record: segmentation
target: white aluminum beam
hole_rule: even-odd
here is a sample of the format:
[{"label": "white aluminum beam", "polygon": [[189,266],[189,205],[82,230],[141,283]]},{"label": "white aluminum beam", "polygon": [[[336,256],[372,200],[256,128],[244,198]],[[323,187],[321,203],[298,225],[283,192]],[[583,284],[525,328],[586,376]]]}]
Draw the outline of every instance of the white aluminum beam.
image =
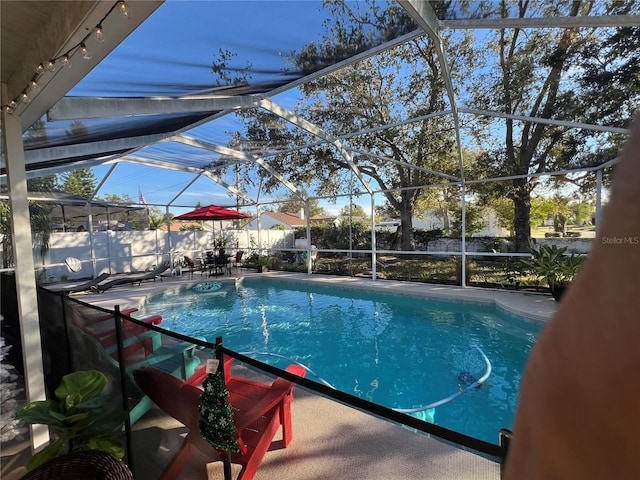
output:
[{"label": "white aluminum beam", "polygon": [[[23,154],[22,133],[20,119],[3,111],[0,113],[2,120],[2,145],[7,157],[6,165],[9,181],[9,195],[12,208],[10,217],[11,233],[14,254],[15,282],[24,372],[27,402],[45,400],[44,372],[34,264],[32,246],[32,235],[29,214],[28,196]],[[32,453],[49,441],[49,433],[46,425],[29,425]]]},{"label": "white aluminum beam", "polygon": [[345,149],[341,142],[335,139],[329,134],[310,122],[296,114],[267,99],[260,101],[260,106],[266,110],[288,121],[296,126],[305,130],[321,138],[334,145],[347,162],[352,170],[368,193],[372,193],[372,189],[356,165],[347,149]]},{"label": "white aluminum beam", "polygon": [[584,123],[534,117],[496,112],[476,109],[460,108],[459,111],[466,114],[471,114],[479,116],[484,116],[505,118],[528,122],[547,124],[572,128],[584,129],[588,130],[624,134],[629,134],[629,129],[616,127],[611,127]]},{"label": "white aluminum beam", "polygon": [[445,178],[454,181],[460,181],[460,178],[434,170],[423,167],[418,166],[402,161],[397,160],[384,156],[358,150],[352,148],[346,147],[351,151],[359,154],[365,156],[371,157],[383,161],[403,166],[407,168],[416,170],[431,174]]},{"label": "white aluminum beam", "polygon": [[95,197],[104,184],[118,165],[118,163],[117,162],[112,164],[107,172],[103,177],[101,181],[97,185],[92,193],[92,198]]},{"label": "white aluminum beam", "polygon": [[256,163],[277,179],[288,189],[297,196],[302,199],[297,188],[287,180],[283,176],[264,161],[264,159],[227,147],[206,142],[182,135],[172,136],[170,140],[178,142],[195,147],[215,152],[252,163]]},{"label": "white aluminum beam", "polygon": [[[202,172],[200,172],[189,182],[187,183],[185,187],[178,192],[167,204],[166,206],[167,210],[167,221],[170,225],[170,222],[168,216],[169,210],[168,212],[168,207],[174,203],[183,193],[187,190],[202,176]],[[170,231],[170,228],[168,228],[168,231]]]},{"label": "white aluminum beam", "polygon": [[[111,156],[93,160],[84,160],[46,168],[28,171],[26,173],[27,179],[43,177],[42,176],[58,174],[81,168],[91,168],[100,165],[107,164],[114,160],[114,158],[120,158],[120,156],[115,157]],[[0,185],[6,184],[7,180],[7,174],[0,174]]]},{"label": "white aluminum beam", "polygon": [[[229,191],[233,194],[242,198],[246,201],[253,204],[255,201],[240,191],[235,187],[226,183],[217,176],[212,174],[205,169],[201,168],[183,166],[171,162],[153,161],[128,155],[119,159],[120,161],[129,163],[161,168],[169,170],[183,171],[189,173],[193,173],[197,175],[188,185],[185,190],[197,180],[201,176],[205,176]],[[171,204],[183,193],[181,192],[177,196],[168,203]]]},{"label": "white aluminum beam", "polygon": [[498,29],[515,28],[520,29],[543,28],[570,28],[583,27],[587,28],[602,27],[623,27],[640,26],[640,16],[636,15],[605,15],[603,16],[585,16],[522,18],[469,19],[455,20],[443,20],[439,21],[440,27],[446,29]]},{"label": "white aluminum beam", "polygon": [[419,29],[404,35],[356,55],[350,57],[342,61],[324,68],[269,92],[265,97],[271,97],[292,89],[310,81],[326,76],[341,69],[376,55],[385,51],[390,50],[409,41],[424,35],[423,31]]},{"label": "white aluminum beam", "polygon": [[[375,55],[379,53],[393,48],[412,39],[416,38],[425,34],[420,29],[397,38],[379,46],[335,64],[297,80],[275,89],[262,96],[265,97],[270,97],[292,89],[302,84],[333,72],[352,64]],[[174,135],[177,135],[185,131],[207,123],[213,120],[224,116],[235,110],[231,109],[216,113],[208,117],[176,131],[166,134],[151,135],[142,137],[138,137],[139,141],[125,141],[117,140],[101,142],[96,142],[92,144],[88,144],[85,151],[89,154],[98,154],[102,152],[113,151],[123,145],[126,145],[133,150],[156,143]],[[61,151],[57,156],[53,156],[48,159],[67,158]],[[110,142],[115,142],[115,146],[111,146]]]},{"label": "white aluminum beam", "polygon": [[253,205],[257,203],[257,200],[251,198],[247,196],[235,186],[229,184],[216,175],[212,174],[211,172],[205,171],[204,175],[209,178],[213,181],[226,189],[231,193],[237,197],[241,198],[247,202]]},{"label": "white aluminum beam", "polygon": [[205,170],[201,167],[192,167],[169,161],[155,160],[151,160],[131,155],[126,155],[118,159],[118,162],[124,162],[141,165],[152,167],[156,167],[169,170],[181,171],[189,173],[200,174]]},{"label": "white aluminum beam", "polygon": [[460,134],[460,125],[457,102],[446,57],[440,36],[440,30],[437,17],[430,4],[424,0],[398,0],[408,13],[429,36],[433,40],[436,54],[440,64],[441,72],[451,107],[455,127],[456,143],[459,165],[462,198],[461,203],[462,230],[461,241],[461,253],[462,257],[461,272],[461,286],[466,288],[466,264],[465,197],[465,174],[461,139]]},{"label": "white aluminum beam", "polygon": [[261,98],[253,95],[237,96],[222,96],[208,95],[206,96],[193,96],[176,98],[164,97],[136,98],[66,97],[61,100],[49,110],[47,115],[48,121],[68,120],[94,118],[103,118],[146,115],[209,112],[218,112],[222,110],[233,110],[256,107]]},{"label": "white aluminum beam", "polygon": [[[451,110],[443,111],[403,120],[384,125],[345,134],[334,137],[337,140],[345,140],[357,136],[384,130],[394,127],[421,121],[431,118],[435,118],[446,115],[451,114]],[[297,147],[278,151],[264,157],[268,157],[295,152],[311,147],[327,143],[327,140],[321,140]]]},{"label": "white aluminum beam", "polygon": [[139,148],[162,141],[167,138],[168,134],[155,134],[151,135],[125,138],[64,146],[51,147],[35,150],[29,150],[25,152],[25,160],[27,164],[31,164],[76,157],[93,155],[100,156],[106,152],[110,152],[116,150],[130,150]]}]

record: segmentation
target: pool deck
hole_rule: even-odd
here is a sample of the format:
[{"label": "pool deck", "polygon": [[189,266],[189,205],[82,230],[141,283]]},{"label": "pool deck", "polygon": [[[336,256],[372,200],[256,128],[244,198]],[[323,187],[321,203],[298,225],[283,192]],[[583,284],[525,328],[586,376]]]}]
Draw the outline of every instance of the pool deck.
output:
[{"label": "pool deck", "polygon": [[471,287],[461,287],[389,280],[373,280],[365,278],[330,276],[318,274],[311,275],[283,272],[270,272],[258,274],[248,270],[242,270],[237,274],[232,274],[211,279],[196,272],[192,277],[185,275],[181,277],[165,277],[162,281],[148,282],[132,287],[118,286],[99,294],[93,293],[84,293],[72,294],[73,297],[91,304],[109,308],[119,305],[121,309],[138,306],[148,296],[173,287],[195,284],[204,281],[233,281],[239,278],[260,276],[303,283],[312,283],[333,286],[337,286],[341,288],[375,290],[382,292],[419,297],[435,297],[485,303],[492,303],[514,314],[537,322],[544,323],[551,318],[557,307],[557,303],[550,295],[533,293]]},{"label": "pool deck", "polygon": [[[256,476],[256,480],[279,479],[378,479],[499,480],[499,466],[495,461],[333,401],[296,386],[296,398],[292,405],[294,440],[288,449],[275,449],[266,455]],[[360,278],[271,272],[259,274],[243,269],[234,275],[218,277],[214,281],[233,281],[241,277],[265,275],[271,278],[338,286],[342,288],[375,290],[413,296],[428,296],[477,302],[492,302],[512,313],[543,323],[551,317],[557,303],[547,295],[474,288],[465,288],[427,284]],[[134,425],[137,468],[137,480],[157,478],[179,444],[185,432],[183,427],[154,408]],[[102,293],[79,293],[72,296],[88,303],[112,309],[117,304],[121,309],[138,306],[148,296],[170,288],[210,280],[196,272],[193,276],[173,277],[128,288],[119,286]],[[196,456],[180,477],[195,480],[221,478],[221,462],[207,463],[206,471],[201,466],[211,460]]]}]

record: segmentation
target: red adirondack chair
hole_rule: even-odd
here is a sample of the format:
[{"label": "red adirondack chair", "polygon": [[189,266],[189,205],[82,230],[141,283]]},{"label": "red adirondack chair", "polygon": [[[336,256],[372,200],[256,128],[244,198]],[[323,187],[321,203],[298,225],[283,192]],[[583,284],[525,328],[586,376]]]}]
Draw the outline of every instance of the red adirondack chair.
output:
[{"label": "red adirondack chair", "polygon": [[[231,462],[243,465],[238,480],[252,480],[277,431],[282,424],[283,432],[283,445],[286,449],[292,439],[292,431],[290,407],[293,397],[293,383],[279,377],[270,385],[231,375],[231,360],[225,362],[225,382],[230,393],[229,400],[234,412],[234,422],[236,426],[236,436],[241,449],[240,453],[231,455]],[[200,434],[198,405],[202,390],[196,386],[206,378],[206,371],[203,367],[197,371],[186,382],[154,368],[144,367],[134,371],[134,379],[143,392],[151,398],[164,412],[184,424],[189,430],[179,451],[173,458],[160,478],[164,480],[179,478],[179,474],[198,449],[213,459],[220,458],[219,454]],[[292,365],[285,370],[303,377],[306,372],[302,366]]]}]

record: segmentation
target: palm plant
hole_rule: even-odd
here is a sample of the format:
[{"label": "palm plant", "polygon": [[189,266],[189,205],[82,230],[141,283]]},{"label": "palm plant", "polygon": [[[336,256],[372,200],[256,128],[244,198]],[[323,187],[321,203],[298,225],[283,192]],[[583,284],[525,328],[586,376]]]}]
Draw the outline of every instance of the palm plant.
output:
[{"label": "palm plant", "polygon": [[[29,201],[29,208],[31,227],[34,240],[40,247],[40,254],[43,259],[49,249],[49,242],[52,231],[50,215],[51,211],[51,207],[41,202]],[[10,267],[14,263],[13,252],[13,240],[10,221],[11,209],[8,202],[4,201],[0,201],[0,236],[2,239],[2,253],[3,251],[2,266],[6,268]]]},{"label": "palm plant", "polygon": [[525,268],[532,271],[537,277],[541,278],[546,282],[550,289],[552,294],[556,300],[560,299],[564,291],[570,284],[579,271],[584,261],[585,257],[573,253],[567,255],[567,247],[559,247],[555,245],[541,245],[538,250],[532,250],[530,259],[522,260],[522,263]]}]

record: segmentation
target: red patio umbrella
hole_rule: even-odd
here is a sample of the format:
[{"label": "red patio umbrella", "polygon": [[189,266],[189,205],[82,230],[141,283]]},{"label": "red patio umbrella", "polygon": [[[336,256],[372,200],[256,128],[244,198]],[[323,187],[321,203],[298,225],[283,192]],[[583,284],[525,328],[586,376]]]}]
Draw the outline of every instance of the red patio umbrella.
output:
[{"label": "red patio umbrella", "polygon": [[214,205],[208,205],[210,206],[201,207],[181,215],[174,217],[175,220],[227,220],[249,218],[250,215],[239,212],[239,211],[228,209]]},{"label": "red patio umbrella", "polygon": [[[225,208],[214,205],[208,205],[210,206],[201,207],[181,215],[174,217],[175,220],[200,220],[204,221],[208,220],[212,221],[219,220],[228,220],[248,218],[252,216],[238,211]],[[212,231],[214,240],[215,238],[215,225]]]}]

